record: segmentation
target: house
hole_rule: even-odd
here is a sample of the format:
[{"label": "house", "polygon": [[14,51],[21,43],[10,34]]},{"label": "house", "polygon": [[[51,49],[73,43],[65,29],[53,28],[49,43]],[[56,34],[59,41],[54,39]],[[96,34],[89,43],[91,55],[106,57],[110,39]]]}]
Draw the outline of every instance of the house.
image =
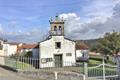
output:
[{"label": "house", "polygon": [[0,38],[0,65],[4,65],[5,64],[5,60],[4,55],[5,57],[4,52],[4,46],[3,45],[5,41],[4,39]]},{"label": "house", "polygon": [[23,52],[23,56],[24,54],[24,53],[28,52],[32,52],[31,56],[32,54],[32,58],[37,59],[39,58],[39,45],[37,44],[19,44],[17,50],[17,51],[21,56]]},{"label": "house", "polygon": [[5,41],[2,39],[0,39],[0,56],[4,56],[4,50],[3,45]]},{"label": "house", "polygon": [[82,43],[76,42],[76,60],[77,62],[82,61],[88,61],[89,57],[89,47],[84,43]]},{"label": "house", "polygon": [[39,54],[40,64],[40,68],[49,67],[61,67],[68,66],[72,66],[76,63],[75,50],[75,43],[74,41],[69,39],[64,36],[64,20],[59,18],[57,15],[56,17],[53,21],[53,19],[50,20],[50,36],[45,40],[40,42],[39,45],[40,49],[39,47],[40,56]]},{"label": "house", "polygon": [[16,54],[17,52],[17,47],[19,43],[13,42],[6,42],[3,44],[4,48],[4,55],[7,56],[11,56]]}]

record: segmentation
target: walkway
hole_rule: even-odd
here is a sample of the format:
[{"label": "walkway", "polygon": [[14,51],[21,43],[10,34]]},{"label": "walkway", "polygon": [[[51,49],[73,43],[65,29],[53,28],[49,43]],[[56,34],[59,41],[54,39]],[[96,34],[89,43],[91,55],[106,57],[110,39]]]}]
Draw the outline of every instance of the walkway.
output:
[{"label": "walkway", "polygon": [[33,80],[31,79],[27,79],[29,78],[22,77],[15,72],[9,71],[4,69],[0,67],[0,80]]}]

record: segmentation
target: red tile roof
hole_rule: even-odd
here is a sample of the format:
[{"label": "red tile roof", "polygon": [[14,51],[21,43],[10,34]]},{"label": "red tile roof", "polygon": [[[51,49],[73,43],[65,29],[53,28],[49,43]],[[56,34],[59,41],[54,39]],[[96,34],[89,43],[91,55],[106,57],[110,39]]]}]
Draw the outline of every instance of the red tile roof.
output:
[{"label": "red tile roof", "polygon": [[18,46],[22,49],[28,49],[39,48],[39,45],[37,44],[22,44],[22,46]]},{"label": "red tile roof", "polygon": [[84,43],[76,43],[76,50],[85,50],[90,48]]},{"label": "red tile roof", "polygon": [[18,52],[23,49],[35,49],[39,48],[39,45],[37,44],[23,44],[20,46],[19,44],[17,47],[17,52]]}]

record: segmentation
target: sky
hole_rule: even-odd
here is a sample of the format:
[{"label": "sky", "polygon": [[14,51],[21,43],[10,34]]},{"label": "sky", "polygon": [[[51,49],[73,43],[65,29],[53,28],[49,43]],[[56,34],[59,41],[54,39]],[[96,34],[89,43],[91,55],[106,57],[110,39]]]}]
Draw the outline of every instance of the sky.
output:
[{"label": "sky", "polygon": [[65,36],[71,39],[76,40],[94,39],[102,37],[107,32],[111,32],[114,30],[120,32],[120,0],[0,0],[0,37],[6,39],[10,42],[19,42],[32,43],[36,43],[42,40],[43,39],[45,39],[49,32],[50,27],[49,23],[49,19],[57,14],[65,19]]}]

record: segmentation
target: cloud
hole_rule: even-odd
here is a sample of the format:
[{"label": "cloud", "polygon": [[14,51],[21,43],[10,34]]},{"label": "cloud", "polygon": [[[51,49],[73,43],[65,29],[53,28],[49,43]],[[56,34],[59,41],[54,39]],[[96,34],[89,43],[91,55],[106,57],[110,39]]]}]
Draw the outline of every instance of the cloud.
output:
[{"label": "cloud", "polygon": [[81,9],[84,15],[83,14],[84,17],[82,18],[86,19],[84,21],[88,20],[89,19],[93,18],[97,16],[103,16],[108,17],[112,16],[113,12],[113,9],[114,7],[120,0],[94,0],[90,1],[88,5],[84,6],[82,6],[82,9]]},{"label": "cloud", "polygon": [[4,34],[3,27],[1,23],[0,25],[0,38],[2,38]]},{"label": "cloud", "polygon": [[[78,40],[82,39],[86,39],[97,38],[102,37],[105,32],[109,32],[114,30],[113,29],[117,31],[120,31],[120,21],[119,23],[120,17],[120,4],[119,2],[120,0],[86,0],[89,2],[88,5],[80,6],[83,7],[81,8],[83,9],[77,7],[75,8],[80,11],[78,12],[80,13],[75,13],[74,10],[72,14],[67,11],[72,11],[70,10],[64,11],[69,13],[65,13],[61,14],[60,13],[60,17],[64,17],[65,21],[65,33],[66,37],[68,37],[72,39],[78,39]],[[35,26],[34,28],[31,28],[29,24],[29,22],[31,22],[33,26],[37,24],[38,20],[44,15],[41,13],[48,13],[41,10],[38,10],[39,6],[45,5],[42,3],[40,4],[35,2],[33,1],[31,4],[34,2],[34,7],[30,8],[27,7],[31,6],[28,4],[27,6],[23,4],[18,5],[19,6],[15,5],[12,4],[10,5],[17,6],[18,9],[15,8],[15,11],[13,7],[12,9],[14,10],[9,9],[9,11],[5,13],[4,10],[2,10],[3,14],[8,14],[4,16],[2,15],[1,14],[2,21],[5,17],[5,20],[10,21],[11,21],[8,27],[14,29],[9,30],[9,29],[6,30],[0,23],[0,34],[1,34],[9,41],[27,42],[36,42],[40,41],[43,37],[45,38],[48,31],[42,27],[42,29]],[[19,9],[19,7],[20,5],[24,5],[23,8]],[[26,13],[30,13],[25,15],[25,11],[27,11]],[[18,14],[16,15],[12,14],[14,13]],[[50,15],[52,15],[52,14],[50,11]],[[27,26],[27,28],[26,28],[23,26]],[[40,14],[37,14],[35,13],[39,13]],[[30,11],[33,10],[33,12]],[[37,23],[33,23],[33,22],[35,22]],[[65,10],[67,9],[66,7]],[[63,12],[62,9],[61,11]],[[82,3],[80,4],[82,5]],[[45,16],[44,18],[46,18]],[[47,14],[44,14],[45,15]],[[43,22],[44,24],[44,21]]]},{"label": "cloud", "polygon": [[111,12],[113,12],[111,16],[100,15],[96,15],[93,17],[84,22],[82,22],[80,16],[79,16],[75,13],[65,13],[60,15],[60,17],[64,17],[66,21],[65,24],[65,32],[66,36],[72,39],[79,39],[77,40],[84,39],[90,39],[102,37],[104,34],[104,33],[113,31],[114,30],[120,32],[120,21],[119,23],[120,17],[120,3],[116,4],[112,9],[113,11]]},{"label": "cloud", "polygon": [[[82,23],[80,17],[75,13],[67,13],[65,14],[66,13],[62,14],[61,13],[60,17],[64,17],[65,21],[66,19],[65,24],[65,35],[70,38],[75,39],[86,39],[99,37],[97,35],[101,36],[102,33],[100,32],[103,32],[101,28],[102,28],[101,25],[105,23],[107,20],[107,18],[102,16],[97,16],[94,18],[93,18],[89,21],[86,22],[88,23]],[[101,31],[98,31],[99,30]]]},{"label": "cloud", "polygon": [[44,35],[46,35],[46,31],[43,30],[39,28],[33,28],[30,30],[25,31],[21,30],[9,32],[6,32],[6,33],[4,37],[7,39],[9,40],[7,41],[9,41],[12,42],[10,41],[15,42],[20,42],[33,43],[38,42],[44,38]]}]

